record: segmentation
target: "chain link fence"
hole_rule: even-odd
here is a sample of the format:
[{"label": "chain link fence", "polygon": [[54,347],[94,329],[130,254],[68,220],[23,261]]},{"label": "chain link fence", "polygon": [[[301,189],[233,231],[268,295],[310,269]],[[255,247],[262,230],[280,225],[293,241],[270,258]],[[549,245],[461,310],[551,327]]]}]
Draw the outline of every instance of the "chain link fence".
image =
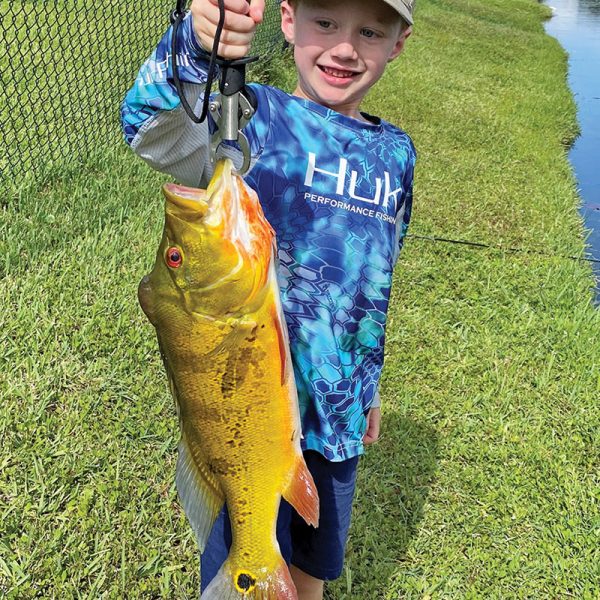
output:
[{"label": "chain link fence", "polygon": [[[123,2],[119,0],[98,0],[92,3],[86,0],[0,0],[0,187],[8,178],[14,184],[26,176],[35,177],[49,166],[83,160],[90,152],[102,147],[123,143],[119,122],[119,108],[124,95],[133,82],[138,69],[168,27],[170,15],[176,4],[175,0],[138,0],[134,2]],[[253,70],[263,68],[266,60],[282,48],[283,40],[279,28],[279,0],[268,0],[265,18],[256,35],[253,52],[260,54],[262,59]]]}]

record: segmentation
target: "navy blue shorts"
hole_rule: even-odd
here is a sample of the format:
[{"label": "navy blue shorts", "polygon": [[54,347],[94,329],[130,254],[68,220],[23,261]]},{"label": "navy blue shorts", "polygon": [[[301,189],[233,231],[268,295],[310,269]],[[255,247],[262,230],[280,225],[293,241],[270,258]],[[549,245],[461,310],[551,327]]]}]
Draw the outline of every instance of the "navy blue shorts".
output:
[{"label": "navy blue shorts", "polygon": [[[306,523],[286,501],[282,500],[277,523],[277,536],[282,554],[287,563],[291,563],[309,575],[322,580],[333,580],[341,575],[354,495],[358,457],[339,462],[328,461],[319,452],[305,451],[304,458],[315,482],[320,500],[320,514],[319,527],[316,529]],[[201,558],[201,589],[204,590],[216,575],[220,567],[227,557],[231,543],[231,529],[227,512],[224,507],[216,520]]]}]

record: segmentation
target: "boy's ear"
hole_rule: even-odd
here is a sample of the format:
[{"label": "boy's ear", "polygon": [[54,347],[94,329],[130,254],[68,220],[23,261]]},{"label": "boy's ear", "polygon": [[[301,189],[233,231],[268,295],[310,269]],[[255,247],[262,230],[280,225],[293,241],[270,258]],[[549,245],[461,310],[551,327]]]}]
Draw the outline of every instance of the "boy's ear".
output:
[{"label": "boy's ear", "polygon": [[411,35],[412,31],[412,26],[409,26],[401,33],[392,50],[388,58],[388,62],[393,61],[402,51],[407,38]]},{"label": "boy's ear", "polygon": [[286,41],[290,44],[294,44],[295,16],[294,10],[287,0],[283,0],[280,7],[281,13],[281,29],[284,35]]}]

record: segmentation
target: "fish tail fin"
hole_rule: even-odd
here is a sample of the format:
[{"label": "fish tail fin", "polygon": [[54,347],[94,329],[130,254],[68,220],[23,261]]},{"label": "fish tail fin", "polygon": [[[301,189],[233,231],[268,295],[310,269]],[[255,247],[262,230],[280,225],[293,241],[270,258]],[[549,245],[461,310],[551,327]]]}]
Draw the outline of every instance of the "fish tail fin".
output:
[{"label": "fish tail fin", "polygon": [[301,453],[297,460],[295,469],[289,485],[284,491],[282,495],[294,508],[307,524],[318,527],[319,515],[319,500],[318,495],[314,481]]},{"label": "fish tail fin", "polygon": [[223,565],[215,577],[203,593],[200,600],[297,600],[297,593],[288,568],[282,557],[275,569],[271,571],[264,569],[257,573],[241,568],[234,571],[228,559]]}]

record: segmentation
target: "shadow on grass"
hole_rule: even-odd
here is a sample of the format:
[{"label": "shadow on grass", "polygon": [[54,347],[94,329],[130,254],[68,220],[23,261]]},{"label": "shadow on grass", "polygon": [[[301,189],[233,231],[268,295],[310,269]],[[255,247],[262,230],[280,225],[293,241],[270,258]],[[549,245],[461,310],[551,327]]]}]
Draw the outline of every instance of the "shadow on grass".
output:
[{"label": "shadow on grass", "polygon": [[354,506],[353,519],[346,555],[345,569],[340,579],[328,585],[325,600],[383,599],[394,575],[403,559],[423,517],[424,507],[436,469],[437,459],[438,435],[432,428],[388,410],[384,415],[382,437],[376,445],[370,448],[360,462],[358,484]]}]

